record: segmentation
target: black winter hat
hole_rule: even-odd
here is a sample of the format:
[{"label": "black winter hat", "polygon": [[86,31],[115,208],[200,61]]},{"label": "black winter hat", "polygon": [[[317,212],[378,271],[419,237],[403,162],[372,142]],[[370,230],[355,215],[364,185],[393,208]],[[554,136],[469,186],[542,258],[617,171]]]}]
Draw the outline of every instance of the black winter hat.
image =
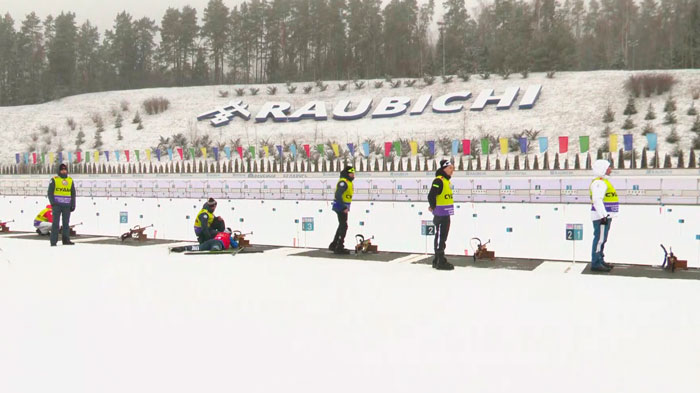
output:
[{"label": "black winter hat", "polygon": [[443,159],[443,160],[440,161],[440,169],[443,169],[454,164],[451,163],[451,161]]},{"label": "black winter hat", "polygon": [[213,207],[217,205],[217,201],[210,197],[206,203],[207,206]]},{"label": "black winter hat", "polygon": [[59,165],[59,171],[63,170],[67,170],[68,169],[66,164],[63,163]]}]

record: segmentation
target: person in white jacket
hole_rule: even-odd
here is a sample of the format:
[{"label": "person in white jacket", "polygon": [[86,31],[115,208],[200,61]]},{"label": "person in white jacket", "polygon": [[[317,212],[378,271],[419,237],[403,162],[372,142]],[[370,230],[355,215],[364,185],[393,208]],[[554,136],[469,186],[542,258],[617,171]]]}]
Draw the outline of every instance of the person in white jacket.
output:
[{"label": "person in white jacket", "polygon": [[604,261],[604,248],[607,241],[612,221],[619,213],[619,199],[616,190],[608,179],[611,173],[610,163],[606,160],[597,160],[593,165],[593,172],[596,177],[592,182],[590,186],[591,208],[591,218],[593,223],[594,233],[594,237],[592,245],[591,270],[603,272],[609,272],[613,267]]}]

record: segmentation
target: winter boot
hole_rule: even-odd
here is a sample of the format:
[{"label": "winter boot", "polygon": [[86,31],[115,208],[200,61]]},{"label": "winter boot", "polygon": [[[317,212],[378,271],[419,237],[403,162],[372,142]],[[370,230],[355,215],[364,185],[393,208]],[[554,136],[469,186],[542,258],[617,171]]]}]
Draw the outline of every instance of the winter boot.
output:
[{"label": "winter boot", "polygon": [[445,257],[444,253],[439,254],[438,262],[436,268],[438,270],[452,270],[454,269],[454,265],[450,264]]},{"label": "winter boot", "polygon": [[71,241],[69,240],[71,239],[63,239],[62,242],[63,245],[74,245],[75,243]]},{"label": "winter boot", "polygon": [[335,248],[334,250],[334,254],[340,254],[344,255],[346,254],[350,254],[350,250],[346,249],[345,248],[343,243],[338,243]]},{"label": "winter boot", "polygon": [[336,242],[335,240],[329,244],[328,249],[330,251],[334,251],[336,247]]},{"label": "winter boot", "polygon": [[611,271],[612,269],[601,264],[602,265],[591,265],[591,271],[596,272],[602,272],[607,273]]}]

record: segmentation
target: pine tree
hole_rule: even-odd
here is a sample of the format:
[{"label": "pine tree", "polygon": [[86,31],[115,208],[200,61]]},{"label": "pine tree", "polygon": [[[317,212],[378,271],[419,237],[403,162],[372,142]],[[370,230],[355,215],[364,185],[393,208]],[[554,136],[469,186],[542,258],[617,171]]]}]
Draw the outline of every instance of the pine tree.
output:
[{"label": "pine tree", "polygon": [[664,124],[668,125],[671,124],[676,124],[677,120],[675,113],[668,111],[670,112],[667,112],[664,118]]},{"label": "pine tree", "polygon": [[627,104],[627,105],[624,110],[623,114],[629,116],[637,113],[637,110],[635,106],[635,101],[633,97],[629,97]]},{"label": "pine tree", "polygon": [[119,112],[115,120],[115,128],[119,129],[122,127],[123,119],[121,112],[120,114]]},{"label": "pine tree", "polygon": [[132,124],[138,124],[142,122],[139,111],[137,111],[134,118],[133,117]]},{"label": "pine tree", "polygon": [[691,128],[691,131],[696,133],[700,134],[700,115],[697,115],[695,119]]},{"label": "pine tree", "polygon": [[202,31],[202,35],[206,40],[209,51],[214,62],[214,82],[218,84],[222,83],[224,79],[224,70],[223,63],[225,51],[227,47],[227,37],[231,27],[229,17],[229,8],[224,4],[222,0],[209,0],[207,6],[204,10]]},{"label": "pine tree", "polygon": [[117,140],[119,141],[123,140],[123,136],[122,135],[121,129],[119,129],[118,132],[117,136]]},{"label": "pine tree", "polygon": [[611,130],[610,126],[606,126],[602,131],[600,135],[603,138],[607,138],[610,136]]},{"label": "pine tree", "polygon": [[98,149],[102,147],[103,146],[102,137],[102,131],[101,131],[98,129],[95,133],[94,143],[93,144],[93,148]]},{"label": "pine tree", "polygon": [[669,96],[665,103],[663,111],[666,112],[673,112],[677,109],[676,107],[676,103],[675,99],[671,96],[669,94]]},{"label": "pine tree", "polygon": [[610,105],[608,105],[604,114],[603,118],[603,122],[606,123],[610,123],[614,121],[615,117]]},{"label": "pine tree", "polygon": [[674,126],[671,131],[667,137],[665,138],[666,142],[671,144],[678,143],[680,139],[676,129]]},{"label": "pine tree", "polygon": [[654,106],[650,103],[648,107],[647,114],[646,112],[645,120],[652,120],[656,119],[656,116],[653,107]]},{"label": "pine tree", "polygon": [[636,126],[633,121],[631,117],[632,116],[628,116],[622,126],[622,129],[627,130],[634,128]]},{"label": "pine tree", "polygon": [[81,146],[85,143],[85,134],[82,129],[77,134],[75,142],[76,150],[80,150]]}]

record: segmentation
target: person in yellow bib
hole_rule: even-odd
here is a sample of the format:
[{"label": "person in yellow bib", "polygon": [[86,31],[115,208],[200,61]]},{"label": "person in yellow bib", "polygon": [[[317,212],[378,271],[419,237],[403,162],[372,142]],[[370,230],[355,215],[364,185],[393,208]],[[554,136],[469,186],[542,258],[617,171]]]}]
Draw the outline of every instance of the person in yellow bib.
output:
[{"label": "person in yellow bib", "polygon": [[34,220],[34,226],[38,235],[49,235],[52,224],[53,219],[52,214],[52,205],[47,205],[45,209],[38,213]]},{"label": "person in yellow bib", "polygon": [[214,215],[217,205],[217,201],[212,198],[209,198],[195,218],[194,231],[198,241],[201,244],[214,238],[219,232],[223,232],[226,228],[223,218]]},{"label": "person in yellow bib", "polygon": [[48,198],[52,207],[53,220],[50,235],[50,242],[51,246],[57,246],[59,227],[62,226],[62,241],[63,245],[73,245],[74,243],[70,241],[70,215],[75,210],[76,204],[76,194],[73,180],[68,175],[67,165],[62,163],[59,167],[58,176],[53,177],[50,182],[48,189]]},{"label": "person in yellow bib", "polygon": [[338,254],[349,254],[349,250],[345,249],[344,242],[348,227],[348,215],[353,195],[353,181],[355,177],[355,169],[351,166],[346,166],[340,173],[340,178],[337,184],[332,208],[336,212],[338,219],[338,227],[332,242],[330,244],[328,248]]},{"label": "person in yellow bib", "polygon": [[433,268],[440,270],[453,270],[454,266],[447,261],[445,256],[446,240],[448,236],[451,222],[450,216],[454,215],[454,207],[450,179],[454,171],[454,165],[448,160],[440,160],[440,167],[436,172],[436,177],[432,184],[428,195],[429,209],[434,215],[433,221],[435,228],[434,248],[435,254],[434,259],[432,264]]},{"label": "person in yellow bib", "polygon": [[607,241],[613,218],[617,216],[619,212],[619,199],[616,190],[608,179],[611,173],[610,163],[605,160],[597,160],[593,165],[593,172],[596,177],[592,182],[590,186],[591,210],[591,218],[593,223],[594,233],[594,237],[592,245],[591,270],[601,272],[608,272],[612,269],[612,265],[607,264],[604,259],[604,248]]}]

